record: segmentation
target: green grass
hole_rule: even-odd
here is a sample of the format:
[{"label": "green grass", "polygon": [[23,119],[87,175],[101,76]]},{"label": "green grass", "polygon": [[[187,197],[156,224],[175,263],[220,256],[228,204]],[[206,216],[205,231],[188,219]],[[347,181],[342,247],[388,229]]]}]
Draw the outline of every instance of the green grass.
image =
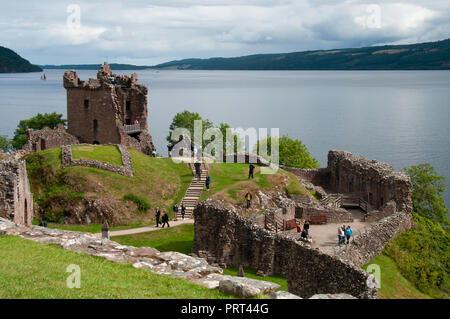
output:
[{"label": "green grass", "polygon": [[162,251],[175,251],[186,254],[190,254],[192,248],[194,237],[194,228],[192,224],[187,224],[163,229],[150,232],[123,236],[112,237],[112,240],[124,245],[128,245],[138,247],[152,247]]},{"label": "green grass", "polygon": [[79,145],[75,145],[71,147],[72,149],[72,158],[76,160],[77,159],[92,160],[97,160],[97,161],[109,163],[116,166],[121,166],[123,165],[122,161],[121,154],[117,146],[108,145],[94,146]]},{"label": "green grass", "polygon": [[[102,228],[103,224],[78,225],[74,224],[66,224],[52,223],[48,223],[48,228],[60,229],[64,230],[81,232],[94,233],[100,233]],[[135,228],[144,227],[154,225],[153,221],[151,224],[134,224],[118,226],[110,226],[110,231],[125,230]],[[39,219],[34,219],[32,223],[34,225],[39,225]]]},{"label": "green grass", "polygon": [[[287,279],[283,277],[277,276],[260,276],[256,275],[256,271],[252,269],[244,269],[245,277],[253,279],[261,280],[275,283],[280,285],[281,286],[280,290],[287,291]],[[238,271],[238,267],[229,267],[231,268],[224,269],[223,274],[226,275],[237,276]]]},{"label": "green grass", "polygon": [[[66,250],[56,246],[38,243],[18,237],[0,235],[0,288],[0,298],[7,299],[21,299],[35,298],[39,299],[72,298],[91,299],[95,298],[116,299],[153,298],[157,299],[170,298],[197,299],[211,299],[234,298],[217,290],[212,290],[190,283],[183,279],[173,278],[156,274],[144,269],[134,269],[130,263],[117,264],[101,258]],[[72,264],[79,265],[81,269],[81,288],[67,289],[66,281],[70,273],[66,272],[67,267]]]},{"label": "green grass", "polygon": [[[173,213],[172,208],[175,202],[180,203],[192,179],[192,172],[185,163],[176,164],[170,159],[152,158],[133,149],[129,149],[132,161],[134,172],[133,178],[120,175],[112,172],[86,167],[70,167],[65,169],[61,168],[61,150],[57,148],[29,154],[25,158],[27,162],[27,169],[35,201],[46,213],[46,220],[60,224],[69,203],[76,204],[82,197],[91,196],[103,198],[107,201],[115,204],[115,213],[127,216],[125,225],[130,224],[146,224],[154,219],[153,212],[156,207],[167,210],[170,217]],[[137,205],[121,200],[125,194],[133,194],[149,202],[151,211],[144,214],[134,212]]]},{"label": "green grass", "polygon": [[[223,198],[229,198],[235,201],[243,200],[245,193],[248,190],[254,193],[260,190],[273,190],[278,187],[280,191],[290,194],[300,194],[309,195],[308,191],[302,186],[298,178],[292,173],[281,170],[274,174],[261,174],[260,166],[256,165],[254,179],[248,180],[248,174],[249,164],[239,163],[214,163],[209,165],[209,173],[211,177],[211,182],[210,191],[204,191],[201,196],[202,201],[216,194],[220,194]],[[289,182],[288,186],[283,184],[286,177]]]},{"label": "green grass", "polygon": [[379,299],[429,299],[431,297],[423,293],[418,289],[401,274],[400,270],[393,259],[386,255],[382,254],[374,259],[362,268],[366,270],[369,265],[377,265],[380,267],[381,275],[381,286],[378,290]]}]

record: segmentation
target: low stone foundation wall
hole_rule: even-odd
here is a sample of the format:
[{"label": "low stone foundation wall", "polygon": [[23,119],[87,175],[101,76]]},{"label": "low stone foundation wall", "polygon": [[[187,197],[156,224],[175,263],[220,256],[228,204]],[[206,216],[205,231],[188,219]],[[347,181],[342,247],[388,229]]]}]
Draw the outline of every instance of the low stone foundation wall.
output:
[{"label": "low stone foundation wall", "polygon": [[300,204],[297,204],[295,217],[300,219],[307,220],[311,220],[311,216],[326,216],[326,223],[342,223],[353,222],[353,218],[352,214],[348,211],[344,209],[340,208],[328,207],[324,207],[304,206]]},{"label": "low stone foundation wall", "polygon": [[289,292],[304,297],[309,297],[317,293],[346,293],[361,298],[376,298],[377,294],[373,277],[362,270],[309,247],[306,243],[294,239],[294,235],[287,233],[276,234],[268,231],[255,224],[250,218],[241,217],[234,211],[225,207],[223,203],[219,201],[208,200],[199,204],[194,211],[195,222],[194,227],[195,234],[192,252],[200,257],[207,258],[208,262],[224,267],[240,267],[256,269],[260,275],[279,275],[287,277]]},{"label": "low stone foundation wall", "polygon": [[[64,168],[72,166],[82,166],[95,168],[110,171],[124,176],[133,177],[133,170],[132,166],[131,157],[128,151],[125,146],[119,144],[115,146],[117,146],[121,154],[123,166],[116,166],[109,163],[92,160],[74,160],[72,156],[72,152],[70,144],[62,147],[62,163]],[[83,145],[94,146],[96,145],[84,144],[80,144]]]}]

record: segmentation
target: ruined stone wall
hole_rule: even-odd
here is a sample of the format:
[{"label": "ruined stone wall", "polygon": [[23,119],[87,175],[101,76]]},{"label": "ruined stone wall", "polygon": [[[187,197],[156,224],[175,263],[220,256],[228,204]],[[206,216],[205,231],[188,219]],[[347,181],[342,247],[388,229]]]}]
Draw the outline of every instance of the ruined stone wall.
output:
[{"label": "ruined stone wall", "polygon": [[412,186],[410,179],[406,174],[400,172],[396,172],[390,164],[378,162],[374,160],[368,160],[363,157],[355,156],[350,152],[331,150],[328,155],[328,168],[330,172],[330,186],[332,190],[338,193],[343,193],[356,194],[367,200],[374,209],[378,209],[390,200],[396,201],[397,209],[401,211],[408,212],[412,210],[411,194]]},{"label": "ruined stone wall", "polygon": [[317,185],[327,189],[331,186],[329,185],[330,181],[330,170],[327,168],[305,169],[302,169],[282,166],[281,168],[294,174],[299,177],[302,181],[309,182],[315,185]]},{"label": "ruined stone wall", "polygon": [[[87,89],[82,87],[67,88],[67,102],[68,132],[78,138],[82,143],[99,144],[105,144],[109,143],[116,144],[120,144],[121,142],[118,124],[121,125],[116,115],[118,106],[112,96],[115,95],[114,88],[106,86],[98,86]],[[85,106],[85,101],[88,101],[87,106]]]},{"label": "ruined stone wall", "polygon": [[13,159],[8,159],[0,162],[0,216],[18,223],[31,225],[33,214],[33,199],[27,175],[25,162]]},{"label": "ruined stone wall", "polygon": [[413,217],[411,213],[398,212],[381,220],[380,220],[369,228],[360,234],[355,236],[345,250],[339,250],[335,252],[336,256],[348,263],[352,263],[358,267],[361,267],[371,261],[372,259],[381,254],[387,244],[400,234],[414,226]]},{"label": "ruined stone wall", "polygon": [[[133,74],[131,78],[125,76],[119,77],[113,74],[106,62],[98,72],[97,79],[90,79],[86,82],[79,79],[75,71],[66,71],[63,78],[64,86],[67,91],[67,102],[68,132],[78,138],[80,142],[94,144],[123,144],[137,149],[148,155],[154,155],[154,146],[148,130],[148,90],[146,86],[137,84],[137,75]],[[125,132],[124,125],[134,125],[135,121],[139,123],[140,131],[132,132]]]},{"label": "ruined stone wall", "polygon": [[326,217],[327,223],[336,223],[349,222],[353,222],[353,218],[352,214],[348,211],[344,209],[340,208],[329,207],[317,206],[306,206],[298,204],[296,208],[296,213],[295,217],[300,219],[307,220],[311,220],[311,216],[318,216],[318,215]]},{"label": "ruined stone wall", "polygon": [[239,216],[233,209],[228,209],[219,201],[208,200],[199,204],[194,211],[195,222],[194,227],[195,236],[192,252],[198,256],[206,258],[211,263],[217,263],[220,267],[241,266],[257,270],[259,274],[268,275],[279,275],[287,277],[289,291],[303,297],[309,297],[317,293],[327,291],[331,293],[347,293],[360,298],[376,298],[376,288],[366,286],[373,278],[363,271],[306,246],[303,242],[291,238],[289,234],[275,234],[260,227],[250,219]]},{"label": "ruined stone wall", "polygon": [[[110,171],[124,176],[133,177],[133,171],[131,157],[128,151],[125,146],[119,144],[117,146],[121,154],[123,166],[118,166],[110,164],[110,163],[93,160],[87,160],[79,159],[77,160],[73,159],[72,154],[71,146],[63,146],[61,154],[62,159],[62,163],[64,168],[72,166],[82,166],[95,168]],[[82,144],[91,146],[93,145],[87,144]]]},{"label": "ruined stone wall", "polygon": [[26,152],[39,151],[47,149],[56,148],[66,145],[72,145],[79,144],[78,139],[72,135],[66,132],[66,130],[63,124],[59,124],[56,128],[52,129],[46,127],[43,129],[35,131],[31,129],[27,130],[27,142],[23,148]]}]

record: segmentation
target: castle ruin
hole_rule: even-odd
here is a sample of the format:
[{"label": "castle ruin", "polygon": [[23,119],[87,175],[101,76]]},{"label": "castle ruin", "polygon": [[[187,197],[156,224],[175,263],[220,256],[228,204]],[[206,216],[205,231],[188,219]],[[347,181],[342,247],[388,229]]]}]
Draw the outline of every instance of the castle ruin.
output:
[{"label": "castle ruin", "polygon": [[27,176],[25,161],[21,161],[8,157],[5,159],[0,161],[0,217],[8,219],[18,224],[31,225],[33,216],[33,196],[30,190],[30,185]]},{"label": "castle ruin", "polygon": [[79,79],[76,71],[70,70],[66,71],[63,77],[64,87],[67,91],[67,107],[68,133],[76,137],[81,143],[98,144],[119,144],[137,149],[148,155],[154,155],[155,151],[151,136],[148,132],[148,112],[147,107],[148,97],[148,91],[147,87],[138,83],[137,73],[133,73],[131,77],[114,75],[106,61],[97,73],[97,78],[84,81]]}]

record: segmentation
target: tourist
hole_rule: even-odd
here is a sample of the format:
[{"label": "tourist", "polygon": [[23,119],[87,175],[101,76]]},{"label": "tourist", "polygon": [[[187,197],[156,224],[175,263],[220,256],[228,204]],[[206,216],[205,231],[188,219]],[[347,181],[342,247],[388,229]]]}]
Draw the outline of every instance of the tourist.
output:
[{"label": "tourist", "polygon": [[338,244],[340,248],[342,243],[343,242],[344,236],[344,231],[342,227],[338,227]]},{"label": "tourist", "polygon": [[165,226],[166,223],[168,227],[170,227],[169,223],[167,222],[169,222],[169,218],[167,213],[165,210],[162,217],[162,228],[166,227]]},{"label": "tourist", "polygon": [[156,227],[159,227],[160,222],[160,218],[161,214],[159,207],[156,209],[156,215],[155,213],[156,217]]},{"label": "tourist", "polygon": [[300,225],[296,224],[298,225],[296,225],[297,233],[301,233],[301,229]]},{"label": "tourist", "polygon": [[47,227],[47,223],[45,222],[41,219],[39,221],[39,226],[43,227]]},{"label": "tourist", "polygon": [[179,210],[177,203],[175,203],[174,207],[173,205],[174,220],[178,219],[177,218],[177,214]]},{"label": "tourist", "polygon": [[206,188],[208,192],[210,188],[210,185],[211,179],[209,175],[208,175],[205,182]]},{"label": "tourist", "polygon": [[252,196],[249,191],[248,193],[247,191],[247,195],[246,193],[245,197],[247,205],[247,209],[250,208],[251,204]]},{"label": "tourist", "polygon": [[304,228],[303,231],[301,233],[301,237],[302,239],[307,240],[308,238],[308,233]]},{"label": "tourist", "polygon": [[200,167],[201,167],[201,163],[197,162],[194,165],[195,169],[195,173],[198,180],[200,180],[201,176],[201,172]]},{"label": "tourist", "polygon": [[348,226],[347,227],[345,231],[345,235],[347,240],[346,244],[348,245],[350,241],[350,237],[352,236],[352,230],[350,225]]},{"label": "tourist", "polygon": [[191,143],[191,156],[194,157],[195,149],[194,143],[192,141]]},{"label": "tourist", "polygon": [[309,225],[310,227],[309,221],[305,221],[304,225],[304,229],[306,232],[309,237]]},{"label": "tourist", "polygon": [[250,179],[250,176],[253,180],[254,176],[254,170],[255,166],[251,164],[249,166],[249,172],[248,179]]},{"label": "tourist", "polygon": [[181,213],[182,219],[183,221],[185,216],[186,210],[186,206],[185,208],[184,204],[181,204]]}]

